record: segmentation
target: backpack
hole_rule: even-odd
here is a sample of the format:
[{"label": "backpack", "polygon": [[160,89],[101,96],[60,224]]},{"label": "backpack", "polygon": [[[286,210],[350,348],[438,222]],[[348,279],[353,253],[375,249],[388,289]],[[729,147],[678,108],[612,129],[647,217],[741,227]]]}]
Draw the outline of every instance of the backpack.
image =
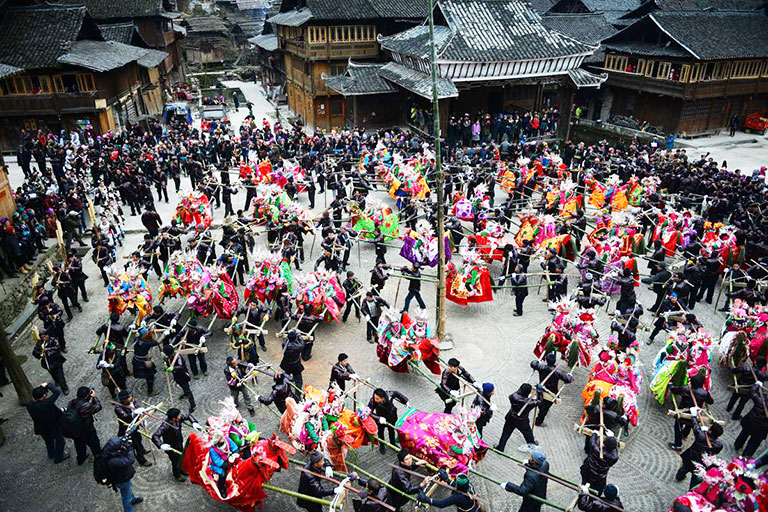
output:
[{"label": "backpack", "polygon": [[62,409],[62,415],[60,419],[60,423],[63,436],[67,438],[72,439],[82,436],[83,428],[81,419],[78,413],[71,404],[69,406]]},{"label": "backpack", "polygon": [[101,485],[114,488],[114,484],[107,464],[107,457],[102,453],[94,457],[93,472],[94,480]]}]

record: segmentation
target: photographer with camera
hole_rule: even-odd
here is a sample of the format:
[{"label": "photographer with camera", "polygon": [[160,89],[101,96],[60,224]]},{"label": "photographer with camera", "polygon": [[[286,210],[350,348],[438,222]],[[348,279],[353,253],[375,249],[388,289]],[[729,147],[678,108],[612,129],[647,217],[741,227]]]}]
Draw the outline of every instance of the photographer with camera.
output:
[{"label": "photographer with camera", "polygon": [[83,386],[77,389],[77,398],[71,401],[70,408],[77,412],[80,420],[81,429],[79,433],[73,438],[77,456],[77,464],[81,466],[88,456],[86,448],[89,447],[94,456],[98,455],[101,451],[100,441],[94,424],[95,420],[94,415],[102,410],[102,405],[93,388]]},{"label": "photographer with camera", "polygon": [[133,465],[135,460],[132,444],[130,438],[112,437],[107,442],[104,447],[103,455],[109,481],[114,487],[120,491],[123,508],[123,512],[134,512],[133,505],[138,504],[143,502],[143,498],[137,496],[133,493],[131,481],[135,473]]}]

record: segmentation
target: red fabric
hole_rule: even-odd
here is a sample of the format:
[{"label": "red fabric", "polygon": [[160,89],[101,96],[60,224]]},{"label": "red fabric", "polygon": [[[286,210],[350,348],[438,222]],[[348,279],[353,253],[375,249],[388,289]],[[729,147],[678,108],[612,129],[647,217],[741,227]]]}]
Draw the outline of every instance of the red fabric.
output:
[{"label": "red fabric", "polygon": [[274,433],[272,439],[261,439],[251,448],[252,456],[246,460],[238,459],[231,467],[227,475],[227,496],[222,498],[209,470],[209,450],[205,445],[203,438],[195,433],[190,433],[182,462],[182,469],[188,473],[191,482],[204,488],[209,495],[217,501],[224,502],[244,512],[252,512],[257,504],[260,508],[267,497],[261,485],[270,480],[275,471],[289,468],[288,453],[295,453],[294,449],[278,439]]}]

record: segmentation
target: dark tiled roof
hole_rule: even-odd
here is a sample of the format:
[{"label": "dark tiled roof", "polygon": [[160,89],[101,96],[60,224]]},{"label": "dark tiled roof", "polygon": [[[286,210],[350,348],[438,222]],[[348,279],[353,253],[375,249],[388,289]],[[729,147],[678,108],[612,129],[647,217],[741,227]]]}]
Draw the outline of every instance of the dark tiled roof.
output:
[{"label": "dark tiled roof", "polygon": [[676,45],[672,44],[668,46],[659,46],[653,43],[631,42],[615,41],[617,42],[605,42],[601,45],[605,50],[631,54],[633,55],[663,57],[682,58],[690,57],[690,53],[681,48]]},{"label": "dark tiled roof", "polygon": [[311,19],[313,19],[313,13],[307,8],[303,8],[298,10],[291,10],[286,12],[282,12],[268,18],[267,21],[274,24],[279,25],[293,27],[297,27],[302,25]]},{"label": "dark tiled roof", "polygon": [[273,51],[277,50],[278,44],[277,36],[274,34],[264,34],[247,39],[249,42],[267,51]]},{"label": "dark tiled roof", "polygon": [[586,13],[584,14],[547,14],[542,16],[542,23],[548,28],[566,35],[584,43],[592,45],[596,45],[603,40],[617,32],[613,25],[607,21],[604,15],[600,13]]},{"label": "dark tiled roof", "polygon": [[[428,26],[420,25],[396,34],[380,39],[381,48],[424,59],[428,59],[431,51],[430,47],[429,30]],[[444,26],[434,26],[434,32],[435,46],[438,54],[443,50],[449,41],[452,35],[451,28]]]},{"label": "dark tiled roof", "polygon": [[112,41],[100,41],[82,40],[74,42],[69,50],[57,59],[60,63],[78,66],[100,72],[104,72],[119,68],[138,60],[145,56],[149,50]]},{"label": "dark tiled roof", "polygon": [[13,66],[4,64],[0,64],[0,78],[4,78],[15,74],[23,71],[23,69]]},{"label": "dark tiled roof", "polygon": [[378,71],[385,65],[381,64],[361,64],[350,61],[344,74],[336,76],[327,76],[323,74],[323,80],[329,88],[345,96],[380,94],[393,93],[398,91],[397,87],[382,78]]},{"label": "dark tiled roof", "polygon": [[186,18],[186,21],[188,29],[188,33],[203,32],[228,32],[228,27],[221,19],[215,16],[195,16]]},{"label": "dark tiled roof", "polygon": [[623,11],[625,12],[633,10],[640,6],[643,2],[643,0],[581,0],[584,5],[592,12],[619,11]]},{"label": "dark tiled roof", "polygon": [[768,57],[768,16],[762,13],[710,12],[686,12],[658,11],[649,16],[660,25],[667,34],[691,52],[697,58],[703,60],[742,58],[759,58]]},{"label": "dark tiled roof", "polygon": [[163,10],[163,4],[162,0],[63,0],[71,4],[85,4],[90,15],[96,20],[119,19],[128,19],[160,15]]},{"label": "dark tiled roof", "polygon": [[400,19],[423,20],[428,13],[425,2],[410,0],[304,0],[300,9],[293,8],[296,2],[280,7],[285,11],[268,17],[267,21],[275,24],[287,26],[299,26],[310,20],[364,20],[387,19]]},{"label": "dark tiled roof", "polygon": [[527,4],[528,2],[534,10],[540,13],[545,13],[555,5],[556,0],[527,0]]},{"label": "dark tiled roof", "polygon": [[752,11],[760,9],[762,5],[762,0],[655,0],[655,5],[661,9],[671,11],[675,10],[680,11],[699,11],[703,10],[734,11]]},{"label": "dark tiled roof", "polygon": [[100,24],[98,25],[105,40],[119,42],[125,44],[130,44],[132,40],[135,28],[133,23],[129,22],[124,23],[106,24]]},{"label": "dark tiled roof", "polygon": [[168,55],[168,53],[162,51],[151,49],[146,49],[146,53],[136,61],[139,65],[146,68],[150,68],[159,66]]},{"label": "dark tiled roof", "polygon": [[599,88],[608,78],[608,73],[594,74],[580,68],[576,68],[568,71],[568,74],[574,84],[578,88]]},{"label": "dark tiled roof", "polygon": [[532,10],[530,6],[521,0],[447,0],[438,4],[454,35],[439,54],[442,59],[464,61],[504,61],[549,58],[588,53],[594,50],[590,47],[561,34],[547,29],[542,25],[540,15]]},{"label": "dark tiled roof", "polygon": [[[432,99],[432,83],[431,76],[393,62],[389,62],[382,67],[379,71],[380,75],[387,80],[401,87],[425,98]],[[451,80],[444,78],[438,78],[437,83],[438,95],[439,99],[458,96],[458,91],[454,84]]]},{"label": "dark tiled roof", "polygon": [[37,6],[5,9],[4,15],[0,20],[0,63],[24,69],[32,69],[58,66],[58,57],[67,50],[69,45],[76,40],[87,15],[85,7],[79,6],[52,6],[43,5]]}]

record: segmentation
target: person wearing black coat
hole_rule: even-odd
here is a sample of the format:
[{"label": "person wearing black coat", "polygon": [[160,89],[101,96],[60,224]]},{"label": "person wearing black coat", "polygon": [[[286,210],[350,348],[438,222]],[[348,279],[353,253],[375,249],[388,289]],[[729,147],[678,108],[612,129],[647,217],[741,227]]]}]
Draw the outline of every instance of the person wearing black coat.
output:
[{"label": "person wearing black coat", "polygon": [[134,351],[132,361],[133,373],[134,379],[146,379],[147,391],[148,396],[154,396],[160,392],[154,390],[155,375],[157,371],[149,353],[151,349],[160,344],[151,336],[139,335],[133,347]]},{"label": "person wearing black coat", "polygon": [[654,248],[652,254],[646,258],[649,261],[648,266],[651,276],[658,272],[658,267],[657,269],[659,263],[665,263],[666,253],[666,248],[662,244],[662,240],[656,240],[654,243]]},{"label": "person wearing black coat", "polygon": [[357,375],[354,370],[348,362],[348,356],[344,353],[340,353],[337,358],[338,362],[332,366],[330,377],[329,389],[335,382],[343,392],[346,388],[346,381],[355,379]]},{"label": "person wearing black coat", "polygon": [[620,288],[620,296],[616,306],[616,312],[624,312],[633,308],[636,303],[635,284],[635,280],[631,270],[627,268],[623,268],[622,278],[615,279]]},{"label": "person wearing black coat", "polygon": [[83,267],[82,260],[76,256],[76,252],[74,250],[70,250],[68,264],[69,271],[75,290],[75,296],[77,296],[78,289],[85,302],[89,302],[88,295],[85,286],[85,282],[89,277],[83,271]]},{"label": "person wearing black coat", "polygon": [[197,430],[201,430],[202,428],[191,415],[182,415],[180,410],[176,408],[170,408],[167,412],[165,421],[161,422],[159,426],[152,436],[152,441],[159,449],[163,450],[170,459],[174,478],[179,482],[183,482],[188,474],[181,469],[181,464],[182,456],[171,450],[175,450],[183,453],[184,449],[183,421],[191,422],[193,427]]},{"label": "person wearing black coat", "polygon": [[529,497],[531,495],[546,499],[548,479],[545,475],[549,473],[549,464],[544,453],[534,449],[530,455],[528,461],[523,465],[526,469],[523,480],[519,486],[510,482],[502,482],[500,485],[505,491],[517,494],[523,497],[522,503],[517,512],[540,512],[542,507],[542,503]]},{"label": "person wearing black coat", "polygon": [[658,263],[653,263],[655,270],[650,277],[641,278],[641,283],[652,285],[653,290],[656,295],[656,299],[650,310],[655,313],[659,310],[666,296],[666,286],[672,275],[666,268],[666,263],[662,261]]},{"label": "person wearing black coat", "polygon": [[580,470],[582,481],[582,485],[587,484],[600,495],[606,486],[608,472],[612,466],[618,462],[619,455],[617,439],[612,435],[612,431],[605,429],[606,434],[603,438],[603,449],[601,454],[600,445],[600,436],[597,432],[593,433],[589,440],[587,455],[582,464]]},{"label": "person wearing black coat", "polygon": [[515,311],[512,316],[522,316],[523,312],[523,306],[525,298],[528,296],[528,282],[526,274],[522,272],[522,268],[520,265],[516,265],[514,272],[510,275],[510,285],[513,286],[513,291],[515,298]]},{"label": "person wearing black coat", "polygon": [[299,336],[297,331],[292,329],[287,335],[282,344],[283,352],[283,357],[279,367],[291,376],[295,384],[298,388],[303,390],[303,378],[302,373],[304,369],[302,362],[301,356],[305,346],[305,341]]},{"label": "person wearing black coat", "polygon": [[[118,395],[118,403],[115,405],[114,412],[118,420],[118,437],[125,437],[127,430],[127,425],[133,421],[135,415],[141,413],[140,408],[136,408],[136,402],[128,389],[122,389]],[[148,467],[152,465],[146,458],[148,451],[143,444],[143,439],[140,432],[136,429],[131,432],[130,437],[134,454],[136,459],[141,466]]]},{"label": "person wearing black coat", "polygon": [[[408,405],[408,398],[404,395],[396,390],[386,391],[381,388],[377,388],[374,392],[367,406],[371,411],[371,416],[378,424],[378,431],[377,435],[380,439],[384,439],[384,430],[387,429],[390,443],[395,444],[395,431],[393,427],[398,420],[398,412],[394,402],[396,400],[407,407]],[[379,446],[380,453],[385,453],[385,446],[381,443]]]},{"label": "person wearing black coat", "polygon": [[[547,391],[554,396],[558,395],[559,386],[559,382],[562,381],[566,384],[573,382],[573,375],[557,368],[555,352],[549,352],[546,356],[546,362],[535,360],[530,363],[531,368],[538,373],[540,382]],[[548,400],[543,400],[539,406],[537,415],[535,421],[535,426],[546,426],[544,421],[553,402]]]},{"label": "person wearing black coat", "polygon": [[763,382],[758,381],[751,387],[751,397],[754,403],[753,408],[741,419],[741,431],[737,437],[734,444],[735,450],[740,451],[743,446],[745,446],[742,455],[747,458],[751,457],[756,451],[760,444],[765,440],[768,435],[768,417],[765,412],[768,408],[768,390],[765,389]]},{"label": "person wearing black coat", "polygon": [[475,422],[479,436],[482,437],[484,427],[489,423],[497,406],[491,402],[491,398],[495,393],[495,388],[493,384],[488,382],[482,384],[481,390],[474,398],[471,407],[481,412]]},{"label": "person wearing black coat", "polygon": [[757,356],[754,366],[750,363],[735,367],[731,371],[736,377],[736,383],[739,387],[734,390],[726,408],[729,412],[736,406],[733,411],[732,420],[740,420],[742,417],[742,412],[744,407],[751,397],[750,392],[752,386],[758,381],[765,381],[768,377],[768,373],[766,370],[766,359],[762,356]]},{"label": "person wearing black coat", "polygon": [[[308,496],[318,498],[323,498],[332,496],[337,492],[335,488],[326,487],[322,484],[323,480],[317,474],[333,475],[331,465],[324,458],[320,452],[314,451],[310,453],[309,461],[304,467],[306,471],[301,471],[299,478],[298,493]],[[321,504],[308,501],[301,498],[297,498],[297,506],[309,512],[322,512],[323,508]]]},{"label": "person wearing black coat", "polygon": [[468,382],[478,389],[481,387],[475,380],[473,376],[464,369],[456,358],[450,358],[445,369],[443,370],[439,387],[435,390],[445,404],[443,413],[450,414],[457,402],[455,398],[459,396],[459,391],[461,387],[462,381]]},{"label": "person wearing black coat", "polygon": [[609,484],[605,487],[603,496],[600,500],[589,493],[589,489],[582,485],[582,492],[579,494],[577,504],[580,511],[587,512],[614,512],[617,510],[623,509],[623,505],[618,496],[618,489],[614,484]]},{"label": "person wearing black coat", "polygon": [[170,345],[163,346],[164,360],[164,370],[172,374],[173,380],[182,390],[183,392],[179,399],[182,400],[186,398],[189,400],[189,412],[192,413],[196,407],[194,396],[190,386],[191,378],[183,357],[175,357],[175,349]]},{"label": "person wearing black coat", "polygon": [[700,301],[705,298],[707,304],[712,304],[715,289],[718,279],[721,265],[721,261],[717,254],[704,255],[701,260],[704,268],[701,285],[699,288],[697,300]]},{"label": "person wearing black coat", "polygon": [[426,503],[436,508],[446,508],[452,506],[456,507],[457,512],[477,512],[480,508],[479,503],[472,497],[477,493],[465,473],[458,474],[455,479],[451,480],[445,470],[441,470],[438,474],[442,480],[448,483],[453,489],[451,493],[447,498],[441,499],[432,498],[428,496],[421,489],[416,499],[421,503]]},{"label": "person wearing black coat", "polygon": [[102,410],[102,406],[93,389],[88,387],[80,387],[77,391],[77,397],[70,402],[69,407],[76,411],[79,417],[82,429],[79,435],[73,439],[75,446],[77,457],[77,462],[80,466],[88,457],[87,448],[89,448],[95,457],[101,453],[101,446],[95,426],[95,420],[94,415]]},{"label": "person wearing black coat", "polygon": [[509,438],[515,429],[520,430],[527,444],[536,444],[533,434],[529,418],[530,412],[540,405],[542,400],[541,395],[543,388],[539,383],[536,388],[537,392],[537,397],[530,397],[532,386],[528,383],[523,383],[518,390],[509,395],[510,409],[506,415],[502,433],[498,444],[495,448],[500,451],[503,451]]},{"label": "person wearing black coat", "polygon": [[133,493],[131,480],[136,473],[133,466],[135,459],[130,440],[125,440],[119,437],[111,437],[104,446],[104,456],[107,469],[111,482],[120,492],[124,512],[133,512],[133,505],[141,503],[144,501],[142,497],[137,496]]},{"label": "person wearing black coat", "polygon": [[[694,407],[703,407],[708,404],[713,404],[714,400],[704,386],[705,377],[702,373],[698,373],[690,379],[690,386],[670,386],[669,390],[680,397],[677,401],[678,409],[684,409]],[[676,418],[674,425],[674,443],[668,443],[671,449],[677,451],[681,450],[683,438],[687,437],[692,428],[692,424],[690,420]],[[692,394],[695,399],[695,403],[691,396]]]},{"label": "person wearing black coat", "polygon": [[112,399],[116,399],[118,391],[127,388],[126,378],[129,373],[126,359],[122,352],[113,345],[108,343],[103,352],[103,357],[100,355],[97,368],[101,369],[102,374],[101,379],[102,384],[108,388]]},{"label": "person wearing black coat", "polygon": [[343,281],[342,286],[346,295],[346,306],[342,318],[342,322],[346,322],[353,307],[354,307],[357,318],[361,318],[360,306],[359,308],[360,300],[359,298],[353,298],[363,286],[355,277],[354,272],[350,271],[347,271],[345,280]]},{"label": "person wearing black coat", "polygon": [[55,383],[59,385],[65,395],[69,393],[69,389],[64,374],[63,365],[66,360],[62,353],[63,349],[59,339],[54,336],[50,336],[45,329],[39,332],[40,338],[33,350],[32,355],[41,361],[41,366],[48,371]]},{"label": "person wearing black coat", "polygon": [[723,434],[723,428],[718,424],[714,424],[710,426],[702,426],[699,422],[697,417],[692,417],[692,423],[694,435],[694,439],[690,446],[681,454],[682,464],[675,476],[675,481],[682,481],[690,471],[692,475],[689,488],[692,488],[699,479],[695,474],[695,464],[703,464],[703,455],[715,455],[721,452],[723,448],[723,444],[718,438]]},{"label": "person wearing black coat", "polygon": [[270,394],[266,397],[258,395],[256,396],[256,400],[261,403],[267,405],[274,403],[278,410],[282,413],[284,413],[286,409],[286,399],[292,395],[292,390],[291,385],[293,381],[292,377],[285,373],[277,372],[274,377],[274,382]]},{"label": "person wearing black coat", "polygon": [[112,312],[110,315],[109,322],[101,325],[95,332],[99,337],[106,336],[107,331],[109,331],[109,336],[108,341],[114,345],[117,349],[122,350],[126,348],[125,343],[129,333],[125,326],[119,322],[120,316],[117,312]]},{"label": "person wearing black coat", "polygon": [[377,329],[382,314],[385,307],[389,308],[389,303],[378,295],[368,291],[361,305],[361,312],[366,321],[366,338],[369,343],[375,343],[377,340]]},{"label": "person wearing black coat", "polygon": [[43,438],[49,459],[53,459],[54,463],[59,463],[69,458],[70,454],[64,452],[66,442],[64,438],[60,424],[62,413],[61,409],[55,403],[61,393],[54,385],[45,382],[33,389],[32,394],[33,401],[24,404],[33,422],[35,434]]},{"label": "person wearing black coat", "polygon": [[[392,469],[390,478],[388,484],[408,495],[417,494],[420,489],[419,485],[411,482],[410,475],[406,471],[413,471],[416,465],[413,461],[412,457],[405,449],[401,449],[398,453],[398,462]],[[410,501],[407,498],[395,492],[390,493],[390,504],[398,511]]]}]

